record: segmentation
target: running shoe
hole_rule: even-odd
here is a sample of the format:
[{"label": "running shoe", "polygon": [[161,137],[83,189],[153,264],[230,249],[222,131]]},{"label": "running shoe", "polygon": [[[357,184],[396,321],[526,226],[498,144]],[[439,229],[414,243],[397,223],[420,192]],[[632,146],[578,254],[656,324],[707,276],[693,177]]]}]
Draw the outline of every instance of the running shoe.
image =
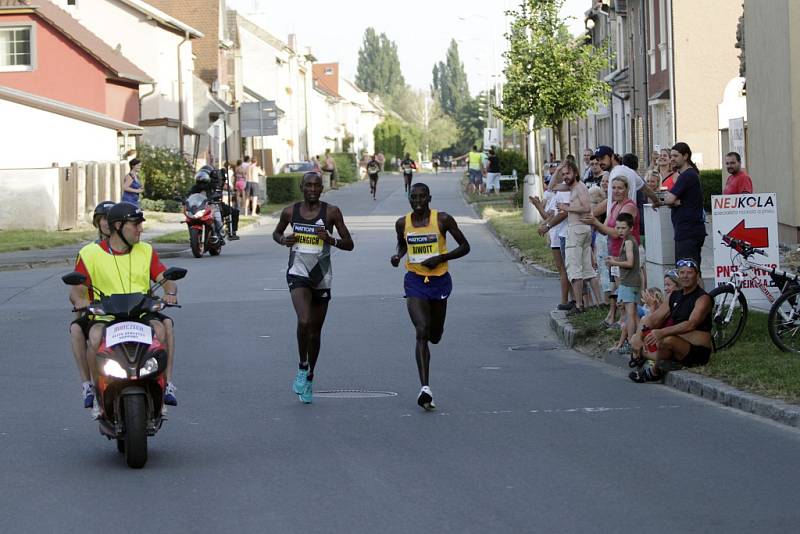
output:
[{"label": "running shoe", "polygon": [[436,407],[433,401],[431,389],[427,386],[423,386],[420,391],[417,401],[418,405],[427,411],[435,410]]},{"label": "running shoe", "polygon": [[628,341],[626,340],[621,347],[618,348],[616,352],[619,354],[624,355],[628,355],[632,354],[632,348]]},{"label": "running shoe", "polygon": [[91,413],[91,417],[94,421],[100,418],[102,412],[96,398],[93,401]]},{"label": "running shoe", "polygon": [[88,409],[93,407],[95,397],[94,390],[92,383],[87,381],[82,384],[82,393],[84,404],[84,408]]},{"label": "running shoe", "polygon": [[631,380],[638,383],[662,381],[662,375],[654,375],[651,367],[645,367],[645,368],[633,371],[628,375]]},{"label": "running shoe", "polygon": [[309,370],[299,369],[295,377],[294,381],[292,385],[292,390],[295,394],[300,395],[304,392],[307,381],[308,371]]},{"label": "running shoe", "polygon": [[167,385],[164,396],[164,404],[171,406],[177,406],[177,399],[175,393],[177,389],[173,382],[168,382]]},{"label": "running shoe", "polygon": [[301,394],[299,394],[299,397],[302,402],[306,404],[312,404],[313,393],[312,388],[313,382],[306,380],[304,388]]}]

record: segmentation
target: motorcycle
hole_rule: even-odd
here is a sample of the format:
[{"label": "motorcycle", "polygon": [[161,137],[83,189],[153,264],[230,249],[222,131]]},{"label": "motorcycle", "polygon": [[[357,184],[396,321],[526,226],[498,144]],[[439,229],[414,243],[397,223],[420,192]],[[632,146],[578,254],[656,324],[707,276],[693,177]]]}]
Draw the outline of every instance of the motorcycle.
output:
[{"label": "motorcycle", "polygon": [[[160,282],[152,288],[150,294],[135,294],[100,295],[99,299],[91,302],[87,308],[72,310],[109,318],[97,353],[95,385],[96,404],[99,409],[98,421],[100,433],[110,440],[115,438],[119,453],[124,453],[127,465],[132,468],[143,468],[147,460],[147,438],[155,435],[165,421],[163,399],[166,385],[167,351],[154,334],[153,327],[140,316],[147,313],[157,313],[169,305],[152,293],[161,286]],[[62,276],[63,282],[69,285],[81,285],[87,278],[77,271]],[[164,280],[178,280],[186,276],[186,269],[171,267],[164,272]]]},{"label": "motorcycle", "polygon": [[193,193],[183,203],[184,208],[185,222],[188,226],[190,246],[193,256],[200,259],[206,250],[210,255],[215,256],[219,255],[224,244],[223,237],[215,233],[214,205],[218,203],[218,199],[209,200],[204,193]]}]

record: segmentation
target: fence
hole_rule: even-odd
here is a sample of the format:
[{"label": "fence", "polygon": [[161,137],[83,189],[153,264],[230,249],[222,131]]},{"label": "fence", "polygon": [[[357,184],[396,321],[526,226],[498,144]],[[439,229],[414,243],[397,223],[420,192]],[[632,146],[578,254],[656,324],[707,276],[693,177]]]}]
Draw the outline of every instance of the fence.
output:
[{"label": "fence", "polygon": [[100,201],[107,200],[118,201],[121,197],[122,180],[129,170],[126,162],[73,162],[69,167],[36,169],[0,169],[0,182],[6,194],[6,208],[0,215],[0,229],[24,229],[69,230],[91,222],[91,212]]}]

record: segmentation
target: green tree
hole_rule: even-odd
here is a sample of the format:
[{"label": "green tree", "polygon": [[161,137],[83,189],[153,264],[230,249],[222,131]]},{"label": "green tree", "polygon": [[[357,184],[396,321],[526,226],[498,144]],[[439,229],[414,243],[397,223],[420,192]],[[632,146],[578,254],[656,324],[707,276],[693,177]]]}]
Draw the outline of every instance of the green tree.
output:
[{"label": "green tree", "polygon": [[149,145],[141,145],[137,151],[137,156],[142,162],[141,174],[144,182],[144,197],[153,200],[171,200],[177,195],[184,195],[194,182],[194,173],[191,167],[184,157],[177,150],[167,147],[157,147]]},{"label": "green tree", "polygon": [[438,102],[434,99],[429,107],[427,128],[424,129],[422,143],[430,152],[426,155],[439,152],[451,147],[457,142],[459,134],[458,126],[453,118],[442,111]]},{"label": "green tree", "polygon": [[463,64],[460,59],[457,42],[453,38],[448,48],[444,62],[441,61],[433,67],[433,76],[432,93],[439,102],[442,110],[449,115],[454,117],[461,107],[470,99],[466,73]]},{"label": "green tree", "polygon": [[609,61],[605,54],[605,48],[580,45],[571,37],[559,13],[564,0],[524,0],[517,11],[508,12],[512,19],[510,30],[506,35],[509,45],[508,51],[504,53],[506,64],[504,72],[507,81],[504,86],[502,104],[496,111],[508,125],[528,129],[528,121],[532,117],[534,128],[551,127],[558,133],[562,152],[567,148],[563,135],[562,125],[564,121],[586,116],[587,112],[606,101],[610,90],[610,86],[597,75],[609,66]]},{"label": "green tree", "polygon": [[356,79],[356,84],[363,90],[386,98],[404,90],[405,82],[401,71],[399,59],[397,52],[397,45],[387,37],[385,33],[377,34],[374,28],[370,27],[365,30],[361,48],[358,53],[358,61]]},{"label": "green tree", "polygon": [[393,115],[389,115],[380,123],[375,128],[373,132],[376,152],[382,152],[388,160],[395,157],[402,157],[404,152],[405,144],[403,139],[402,130],[403,123]]}]

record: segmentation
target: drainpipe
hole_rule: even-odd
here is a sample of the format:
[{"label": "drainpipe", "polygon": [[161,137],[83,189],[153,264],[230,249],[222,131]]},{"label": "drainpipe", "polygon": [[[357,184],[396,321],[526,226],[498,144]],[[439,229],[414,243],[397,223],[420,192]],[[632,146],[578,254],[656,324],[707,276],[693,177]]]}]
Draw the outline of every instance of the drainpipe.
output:
[{"label": "drainpipe", "polygon": [[671,103],[673,138],[670,142],[674,143],[678,142],[677,133],[676,98],[675,87],[674,54],[673,5],[671,1],[669,1],[669,16],[667,20],[668,24],[667,28],[669,48],[668,55],[669,65],[668,69],[670,81],[670,91],[671,89],[670,99]]},{"label": "drainpipe", "polygon": [[177,49],[178,84],[178,117],[179,123],[178,127],[179,139],[179,146],[180,154],[184,155],[184,143],[183,124],[184,120],[183,113],[183,89],[182,70],[181,49],[182,45],[190,39],[188,31],[185,31],[183,40],[178,44]]}]

